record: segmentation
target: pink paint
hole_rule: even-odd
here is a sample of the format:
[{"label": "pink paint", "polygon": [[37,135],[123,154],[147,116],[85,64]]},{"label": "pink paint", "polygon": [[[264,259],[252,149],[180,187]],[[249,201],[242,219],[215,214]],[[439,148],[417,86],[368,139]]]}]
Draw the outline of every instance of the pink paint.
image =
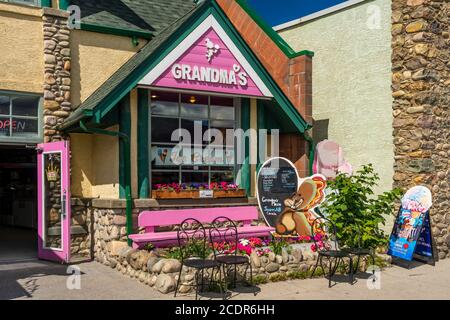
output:
[{"label": "pink paint", "polygon": [[133,247],[137,248],[141,247],[147,243],[152,243],[157,246],[177,245],[177,232],[155,232],[155,227],[177,225],[181,224],[185,219],[194,218],[203,223],[211,223],[215,218],[223,216],[235,221],[243,221],[243,227],[238,227],[238,233],[240,238],[249,237],[267,237],[276,229],[265,226],[251,226],[251,222],[258,219],[259,214],[257,207],[245,206],[240,207],[230,207],[208,208],[176,210],[152,211],[145,211],[140,214],[138,218],[138,226],[145,228],[146,233],[130,235],[129,238],[133,240]]},{"label": "pink paint", "polygon": [[[70,228],[71,214],[70,193],[69,152],[69,141],[62,141],[60,142],[47,143],[38,145],[38,148],[43,151],[38,154],[38,239],[38,257],[41,259],[59,262],[70,262]],[[65,196],[65,208],[66,212],[65,219],[61,218],[61,227],[62,233],[61,240],[62,242],[61,249],[48,248],[44,247],[44,240],[45,234],[44,230],[45,222],[44,193],[45,195],[44,184],[45,179],[44,156],[50,153],[61,153],[61,166],[60,170],[61,178],[61,194]]]},{"label": "pink paint", "polygon": [[[262,93],[250,77],[247,70],[245,70],[233,54],[214,30],[211,28],[202,36],[173,64],[152,84],[153,86],[171,88],[186,89],[200,91],[205,91],[263,97]],[[211,80],[214,76],[207,78],[213,73],[218,73],[212,69],[224,72],[222,73],[227,76],[220,78],[229,80],[221,83],[215,83]],[[207,44],[217,45],[221,48],[217,51],[214,47],[208,51]],[[183,70],[187,71],[186,68],[190,68],[190,72],[185,72],[184,77],[175,75],[178,73],[183,74]],[[195,69],[199,70],[200,77],[196,76]],[[233,81],[233,72],[236,76],[236,82]],[[210,62],[207,56],[208,52],[210,53]]]}]

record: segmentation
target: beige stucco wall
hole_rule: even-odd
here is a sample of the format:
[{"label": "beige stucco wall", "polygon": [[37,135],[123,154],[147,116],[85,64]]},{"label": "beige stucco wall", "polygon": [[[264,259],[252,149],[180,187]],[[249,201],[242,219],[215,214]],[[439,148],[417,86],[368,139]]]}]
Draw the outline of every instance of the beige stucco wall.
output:
[{"label": "beige stucco wall", "polygon": [[7,90],[38,93],[43,93],[44,56],[43,51],[43,28],[40,8],[10,4],[0,2],[0,90]]},{"label": "beige stucco wall", "polygon": [[128,60],[144,45],[146,44],[146,40],[140,39],[138,47],[133,45],[130,37],[125,37],[78,30],[74,30],[71,34],[71,52],[72,56],[71,75],[72,85],[71,89],[72,103],[75,107],[88,97]]},{"label": "beige stucco wall", "polygon": [[313,116],[315,120],[329,119],[328,139],[334,140],[343,146],[346,158],[355,168],[371,162],[382,179],[377,192],[392,189],[394,159],[392,129],[391,66],[391,0],[368,1],[336,13],[316,19],[280,32],[281,36],[296,50],[311,50],[315,52],[313,63]]},{"label": "beige stucco wall", "polygon": [[[103,135],[75,134],[70,134],[72,156],[71,159],[71,191],[73,197],[119,199],[119,144],[117,138]],[[118,125],[107,129],[114,131],[118,131]]]}]

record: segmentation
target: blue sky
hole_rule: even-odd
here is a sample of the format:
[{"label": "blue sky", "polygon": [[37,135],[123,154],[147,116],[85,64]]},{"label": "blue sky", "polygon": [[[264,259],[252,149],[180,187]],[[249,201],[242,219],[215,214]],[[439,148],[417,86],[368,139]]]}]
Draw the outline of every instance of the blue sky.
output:
[{"label": "blue sky", "polygon": [[347,0],[247,0],[248,4],[257,11],[259,15],[269,24],[273,26],[293,20],[324,9],[346,1]]}]

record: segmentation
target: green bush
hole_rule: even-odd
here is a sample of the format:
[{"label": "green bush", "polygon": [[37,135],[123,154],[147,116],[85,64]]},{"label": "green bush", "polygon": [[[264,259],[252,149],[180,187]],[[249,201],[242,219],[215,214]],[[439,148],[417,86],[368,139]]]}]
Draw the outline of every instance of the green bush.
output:
[{"label": "green bush", "polygon": [[184,253],[184,258],[195,257],[206,259],[212,252],[211,247],[206,242],[205,252],[204,249],[205,244],[204,240],[191,240],[185,244],[184,251],[179,247],[173,247],[165,251],[161,254],[164,258],[182,260]]},{"label": "green bush", "polygon": [[364,166],[351,176],[343,173],[339,173],[334,180],[328,182],[328,187],[333,191],[327,197],[323,207],[327,217],[335,223],[340,244],[354,247],[359,245],[365,248],[374,248],[384,245],[388,242],[388,237],[380,227],[385,224],[387,216],[394,214],[394,202],[399,199],[402,193],[400,189],[395,189],[377,196],[374,195],[373,189],[377,184],[379,180],[378,174],[374,172],[373,166],[370,164]]}]

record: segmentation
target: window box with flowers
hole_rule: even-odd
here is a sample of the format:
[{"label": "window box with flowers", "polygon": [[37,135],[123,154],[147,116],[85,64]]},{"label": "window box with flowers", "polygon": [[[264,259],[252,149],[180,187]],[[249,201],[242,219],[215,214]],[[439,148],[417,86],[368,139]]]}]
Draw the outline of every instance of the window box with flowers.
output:
[{"label": "window box with flowers", "polygon": [[158,184],[154,186],[152,193],[152,199],[197,199],[202,198],[202,191],[207,190],[213,192],[207,197],[218,198],[240,198],[246,196],[246,192],[244,189],[240,189],[237,185],[225,182],[204,184],[180,184],[176,183],[166,184]]}]

